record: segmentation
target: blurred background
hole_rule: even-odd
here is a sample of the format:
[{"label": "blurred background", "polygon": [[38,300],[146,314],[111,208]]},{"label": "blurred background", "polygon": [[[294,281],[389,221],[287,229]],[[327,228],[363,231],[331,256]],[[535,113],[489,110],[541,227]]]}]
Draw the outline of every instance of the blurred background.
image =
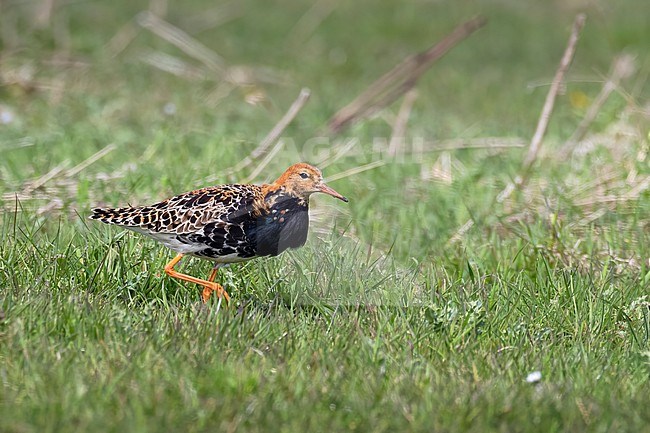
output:
[{"label": "blurred background", "polygon": [[[14,209],[17,196],[23,207],[39,215],[84,213],[90,206],[144,203],[208,184],[247,180],[270,181],[297,159],[322,164],[325,174],[339,180],[332,185],[353,199],[349,207],[326,203],[353,235],[395,250],[401,258],[430,254],[458,237],[458,231],[470,218],[494,230],[494,197],[516,177],[577,12],[588,15],[572,66],[559,93],[540,158],[543,169],[530,183],[531,188],[497,215],[526,222],[526,215],[561,215],[572,210],[580,200],[590,200],[588,213],[600,209],[597,197],[627,194],[637,183],[629,174],[647,169],[647,161],[636,157],[647,145],[650,30],[645,0],[607,1],[364,1],[164,1],[4,1],[0,5],[0,188],[5,208]],[[410,95],[400,148],[387,152],[402,100],[398,100],[336,135],[327,128],[331,117],[402,60],[437,43],[460,24],[480,14],[488,23],[454,48],[423,75]],[[237,165],[253,152],[305,86],[312,92],[309,101],[282,135],[283,141],[249,165]],[[611,91],[588,126],[588,140],[559,155],[598,98],[621,58]],[[390,219],[406,236],[395,244],[395,234],[384,226]],[[602,176],[604,180],[587,188],[584,183]]]},{"label": "blurred background", "polygon": [[[650,9],[648,0],[450,0],[374,1],[314,0],[173,1],[0,0],[0,431],[266,431],[648,431],[650,384],[650,190],[649,143]],[[162,270],[172,253],[154,241],[86,219],[91,207],[146,204],[213,183],[270,181],[300,159],[319,165],[331,186],[351,200],[348,204],[320,194],[311,200],[310,239],[302,249],[224,269],[217,278],[234,297],[230,305],[202,304],[196,286],[168,279]],[[480,15],[487,21],[414,80],[393,83],[396,99],[358,98],[397,65],[414,65],[420,54],[448,36],[458,26]],[[578,13],[586,16],[572,62],[561,83],[540,148],[526,166],[532,137]],[[277,139],[264,140],[306,88],[310,97]],[[346,129],[331,128],[349,103],[369,110]],[[191,275],[208,275],[210,263],[187,259],[180,268]]]}]

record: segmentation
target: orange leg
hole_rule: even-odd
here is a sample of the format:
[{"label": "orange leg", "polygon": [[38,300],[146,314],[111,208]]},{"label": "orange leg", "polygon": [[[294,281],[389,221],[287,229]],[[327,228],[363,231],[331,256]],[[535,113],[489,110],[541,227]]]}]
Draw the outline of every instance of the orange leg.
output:
[{"label": "orange leg", "polygon": [[[214,266],[209,275],[207,281],[214,282],[220,266],[218,264]],[[229,303],[230,298],[227,292],[223,288],[219,283],[214,283],[219,285],[221,288],[220,292],[217,293],[220,298],[222,293]],[[203,296],[204,302],[207,302],[211,294],[211,290],[206,287],[203,292]]]},{"label": "orange leg", "polygon": [[207,281],[213,282],[218,272],[219,266],[217,265],[215,265],[211,271],[211,272],[208,277]]},{"label": "orange leg", "polygon": [[173,267],[183,258],[183,254],[180,253],[175,257],[166,265],[164,269],[167,275],[171,277],[198,284],[204,287],[202,294],[203,303],[207,303],[213,291],[214,293],[215,291],[220,299],[223,295],[229,302],[230,297],[220,284],[213,281],[216,275],[218,268],[213,269],[207,281],[205,280],[177,272]]}]

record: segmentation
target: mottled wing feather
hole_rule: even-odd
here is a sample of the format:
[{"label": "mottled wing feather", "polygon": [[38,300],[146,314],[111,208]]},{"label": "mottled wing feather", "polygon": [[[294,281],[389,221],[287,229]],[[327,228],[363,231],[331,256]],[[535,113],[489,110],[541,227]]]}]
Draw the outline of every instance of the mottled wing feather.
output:
[{"label": "mottled wing feather", "polygon": [[246,223],[253,219],[253,215],[259,213],[261,189],[258,185],[223,185],[216,187],[210,187],[185,193],[149,206],[111,209],[94,209],[90,218],[117,225],[150,236],[176,251],[210,257],[248,255],[253,254],[246,251],[247,239],[243,228]]},{"label": "mottled wing feather", "polygon": [[105,223],[118,225],[127,228],[136,228],[144,232],[183,234],[195,233],[206,225],[215,222],[238,222],[252,212],[254,203],[261,193],[260,188],[255,185],[224,185],[216,187],[209,187],[181,194],[161,202],[146,206],[130,207],[111,209],[96,208],[92,210],[91,219],[99,220]]}]

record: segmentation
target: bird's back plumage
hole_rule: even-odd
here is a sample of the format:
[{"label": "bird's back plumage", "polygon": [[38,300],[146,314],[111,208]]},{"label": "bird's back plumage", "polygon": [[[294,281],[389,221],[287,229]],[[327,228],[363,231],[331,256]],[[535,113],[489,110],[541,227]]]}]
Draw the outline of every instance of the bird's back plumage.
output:
[{"label": "bird's back plumage", "polygon": [[116,225],[150,236],[175,251],[220,262],[234,262],[247,260],[256,256],[276,255],[288,248],[302,246],[306,240],[308,225],[308,202],[283,193],[283,191],[256,185],[245,185],[231,184],[205,188],[181,194],[166,200],[147,206],[93,209],[90,218]]},{"label": "bird's back plumage", "polygon": [[251,207],[253,202],[261,198],[261,188],[257,185],[222,185],[187,192],[148,206],[126,207],[113,209],[107,208],[93,208],[90,218],[127,228],[136,228],[143,232],[185,234],[195,232],[207,223],[217,220],[231,219]]}]

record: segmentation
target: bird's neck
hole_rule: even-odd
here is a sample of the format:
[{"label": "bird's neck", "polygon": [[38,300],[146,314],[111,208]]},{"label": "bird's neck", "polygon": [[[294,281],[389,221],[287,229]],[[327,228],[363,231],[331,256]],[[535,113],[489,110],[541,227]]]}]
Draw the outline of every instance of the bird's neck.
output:
[{"label": "bird's neck", "polygon": [[262,185],[262,190],[265,202],[268,208],[272,208],[281,203],[290,202],[295,205],[307,208],[309,204],[309,198],[294,194],[292,191],[288,191],[285,186],[277,184]]}]

